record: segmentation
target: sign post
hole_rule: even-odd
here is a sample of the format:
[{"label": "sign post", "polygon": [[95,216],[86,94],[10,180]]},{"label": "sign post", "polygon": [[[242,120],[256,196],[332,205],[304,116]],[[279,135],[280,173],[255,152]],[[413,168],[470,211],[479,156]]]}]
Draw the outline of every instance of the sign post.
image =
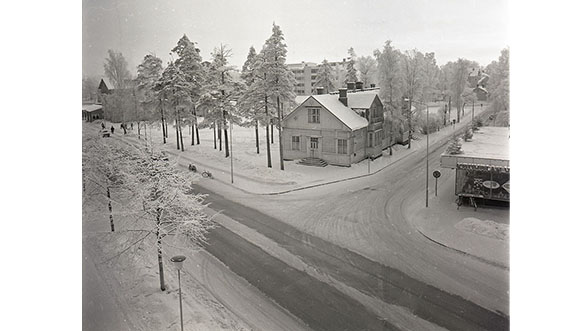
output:
[{"label": "sign post", "polygon": [[437,196],[438,180],[438,179],[441,175],[440,171],[439,170],[435,170],[433,173],[433,177],[435,178],[435,196]]}]

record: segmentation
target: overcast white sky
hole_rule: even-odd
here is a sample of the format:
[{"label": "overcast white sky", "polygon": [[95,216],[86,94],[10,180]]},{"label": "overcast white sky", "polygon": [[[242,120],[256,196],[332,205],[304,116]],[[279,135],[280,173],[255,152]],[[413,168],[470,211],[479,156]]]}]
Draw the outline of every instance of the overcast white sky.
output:
[{"label": "overcast white sky", "polygon": [[222,43],[233,49],[232,64],[240,68],[245,61],[250,45],[259,50],[270,34],[273,21],[281,26],[288,48],[287,63],[306,61],[320,62],[325,58],[330,61],[337,61],[347,56],[347,49],[352,46],[358,55],[372,55],[373,50],[381,48],[386,40],[392,40],[395,47],[404,50],[415,48],[423,52],[435,52],[439,65],[463,57],[486,65],[497,58],[501,49],[508,45],[508,0],[432,0],[395,0],[385,1],[361,0],[343,1],[321,0],[317,1],[299,0],[292,1],[274,0],[251,1],[247,0],[179,0],[167,1],[145,0],[83,0],[83,42],[83,74],[103,76],[103,65],[108,49],[120,50],[127,59],[132,73],[147,53],[154,53],[167,63],[170,50],[184,33],[193,41],[197,42],[204,59],[208,59],[214,47]]}]

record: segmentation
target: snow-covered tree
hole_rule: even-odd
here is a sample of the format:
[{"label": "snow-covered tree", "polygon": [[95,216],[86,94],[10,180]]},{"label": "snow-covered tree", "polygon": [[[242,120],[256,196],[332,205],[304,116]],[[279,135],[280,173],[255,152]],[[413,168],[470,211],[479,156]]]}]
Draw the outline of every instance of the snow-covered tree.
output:
[{"label": "snow-covered tree", "polygon": [[245,87],[239,100],[239,108],[241,112],[242,120],[242,125],[246,127],[254,126],[255,130],[256,152],[258,154],[260,153],[259,134],[259,123],[263,116],[261,111],[263,100],[260,96],[258,99],[256,94],[251,93],[251,89],[256,79],[258,79],[256,70],[257,54],[255,48],[251,46],[246,60],[242,68],[241,77],[245,83]]},{"label": "snow-covered tree", "polygon": [[148,54],[144,58],[141,64],[138,65],[136,82],[140,107],[142,111],[140,113],[138,117],[138,138],[141,134],[141,128],[140,121],[150,121],[156,118],[156,113],[159,113],[162,126],[163,136],[163,142],[166,143],[167,132],[166,132],[164,108],[162,106],[162,102],[156,90],[156,85],[161,76],[162,70],[162,60],[152,54]]},{"label": "snow-covered tree", "polygon": [[489,86],[491,106],[495,111],[509,111],[509,49],[505,48],[501,52],[497,61],[494,61],[486,67],[486,71],[490,76]]},{"label": "snow-covered tree", "polygon": [[171,106],[174,113],[176,128],[177,149],[184,151],[182,132],[182,127],[183,119],[192,117],[190,110],[193,102],[192,99],[192,82],[190,82],[185,73],[180,70],[174,62],[170,62],[163,72],[161,77],[158,81],[156,88],[162,100],[163,100]]},{"label": "snow-covered tree", "polygon": [[207,109],[207,117],[211,120],[218,124],[219,130],[222,129],[224,134],[225,157],[229,157],[228,128],[228,122],[235,121],[240,122],[237,110],[235,106],[243,87],[241,83],[235,81],[230,73],[235,68],[229,65],[228,60],[232,52],[227,46],[222,44],[215,48],[212,54],[212,61],[208,72],[209,84],[207,91],[201,98],[201,105]]},{"label": "snow-covered tree", "polygon": [[[115,230],[117,235],[127,239],[128,244],[122,244],[118,252],[113,258],[127,252],[132,248],[144,243],[153,245],[157,255],[161,290],[165,291],[163,256],[163,244],[173,244],[165,238],[174,238],[174,245],[180,240],[188,240],[200,245],[204,242],[207,231],[213,227],[213,221],[203,212],[206,205],[204,201],[205,195],[192,193],[190,185],[198,175],[180,170],[160,152],[147,147],[136,147],[123,143],[116,139],[102,139],[95,136],[84,136],[83,145],[83,174],[84,182],[90,182],[90,189],[100,189],[113,180],[118,191],[124,188],[130,200],[118,204],[121,213],[126,217],[122,227]],[[84,193],[84,199],[95,199],[96,195],[91,193],[88,188]]]},{"label": "snow-covered tree", "polygon": [[199,194],[189,194],[191,181],[173,165],[169,163],[163,154],[146,150],[140,150],[137,154],[134,165],[136,172],[136,179],[139,186],[139,198],[143,203],[144,214],[149,222],[145,222],[147,232],[155,235],[155,246],[157,251],[161,290],[165,290],[162,248],[162,242],[165,237],[182,235],[199,244],[204,242],[205,234],[212,226],[212,220],[202,211],[206,206],[204,202],[205,195]]},{"label": "snow-covered tree", "polygon": [[344,86],[347,86],[348,81],[349,82],[354,82],[358,81],[357,71],[355,67],[356,61],[356,54],[353,48],[351,47],[348,49],[349,59],[347,63],[347,70],[346,77],[344,81]]},{"label": "snow-covered tree", "polygon": [[368,86],[373,81],[376,74],[377,66],[375,59],[371,56],[360,56],[356,61],[356,66],[360,74],[360,81],[362,81],[364,86]]},{"label": "snow-covered tree", "polygon": [[192,105],[191,115],[188,120],[193,133],[191,136],[191,145],[194,145],[194,138],[196,135],[196,145],[200,144],[200,141],[198,127],[198,120],[196,110],[196,106],[202,94],[204,93],[203,84],[205,80],[205,71],[202,65],[202,60],[199,49],[195,47],[195,43],[189,40],[185,33],[172,50],[178,57],[175,63],[185,75],[185,77],[192,87],[191,93]]},{"label": "snow-covered tree", "polygon": [[109,79],[114,86],[112,86],[116,89],[122,89],[126,87],[126,82],[132,77],[128,69],[128,65],[122,53],[110,49],[108,52],[108,56],[104,65],[105,76]]},{"label": "snow-covered tree", "polygon": [[275,106],[270,97],[269,90],[270,92],[267,67],[267,60],[264,49],[265,49],[265,45],[261,52],[255,56],[255,61],[253,65],[253,69],[251,85],[245,90],[242,96],[241,101],[242,106],[249,109],[257,107],[263,110],[259,110],[256,114],[256,120],[265,126],[266,132],[266,145],[267,167],[272,168],[270,143],[269,142],[269,135],[270,133],[269,124],[274,115]]},{"label": "snow-covered tree", "polygon": [[375,50],[374,54],[378,64],[378,81],[380,89],[379,96],[382,101],[384,106],[388,111],[388,116],[384,117],[386,126],[389,130],[388,132],[390,141],[389,146],[389,153],[392,155],[393,130],[397,121],[398,123],[399,112],[394,111],[401,108],[401,101],[403,82],[400,64],[401,53],[391,45],[390,39],[385,44],[382,50]]},{"label": "snow-covered tree", "polygon": [[284,170],[283,155],[283,147],[281,121],[282,119],[282,102],[288,102],[293,103],[295,96],[293,89],[295,83],[295,79],[292,71],[287,68],[286,64],[287,46],[284,42],[284,37],[280,27],[273,23],[271,38],[267,39],[262,51],[264,61],[259,61],[260,71],[264,73],[266,80],[264,85],[268,97],[275,101],[277,112],[277,120],[279,132],[280,162],[281,170]]},{"label": "snow-covered tree", "polygon": [[327,94],[328,93],[335,90],[333,73],[332,72],[332,68],[328,61],[325,58],[320,66],[319,66],[313,91],[314,91],[319,87],[323,87]]},{"label": "snow-covered tree", "polygon": [[421,98],[424,78],[423,66],[424,62],[424,55],[415,49],[406,51],[401,58],[401,68],[403,76],[404,90],[404,99],[406,99],[406,107],[403,108],[407,119],[408,132],[408,148],[410,148],[411,144],[413,125],[413,103]]}]

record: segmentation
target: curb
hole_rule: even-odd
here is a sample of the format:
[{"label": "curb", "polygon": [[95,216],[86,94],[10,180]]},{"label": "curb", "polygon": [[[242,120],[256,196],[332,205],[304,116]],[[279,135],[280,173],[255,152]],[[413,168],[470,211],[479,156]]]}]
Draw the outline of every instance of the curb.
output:
[{"label": "curb", "polygon": [[419,228],[415,227],[417,231],[417,232],[430,241],[435,243],[441,246],[462,254],[465,255],[469,256],[483,262],[488,264],[505,270],[509,270],[509,267],[501,263],[484,258],[464,251],[447,245],[437,240],[430,237],[421,231]]}]

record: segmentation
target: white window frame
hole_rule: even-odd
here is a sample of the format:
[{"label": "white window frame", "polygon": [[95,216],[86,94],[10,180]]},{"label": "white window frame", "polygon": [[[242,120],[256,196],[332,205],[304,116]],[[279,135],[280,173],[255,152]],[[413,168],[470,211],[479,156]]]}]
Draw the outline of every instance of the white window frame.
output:
[{"label": "white window frame", "polygon": [[[320,123],[320,108],[307,108],[308,112],[308,123]],[[314,112],[316,113],[313,113]]]}]

